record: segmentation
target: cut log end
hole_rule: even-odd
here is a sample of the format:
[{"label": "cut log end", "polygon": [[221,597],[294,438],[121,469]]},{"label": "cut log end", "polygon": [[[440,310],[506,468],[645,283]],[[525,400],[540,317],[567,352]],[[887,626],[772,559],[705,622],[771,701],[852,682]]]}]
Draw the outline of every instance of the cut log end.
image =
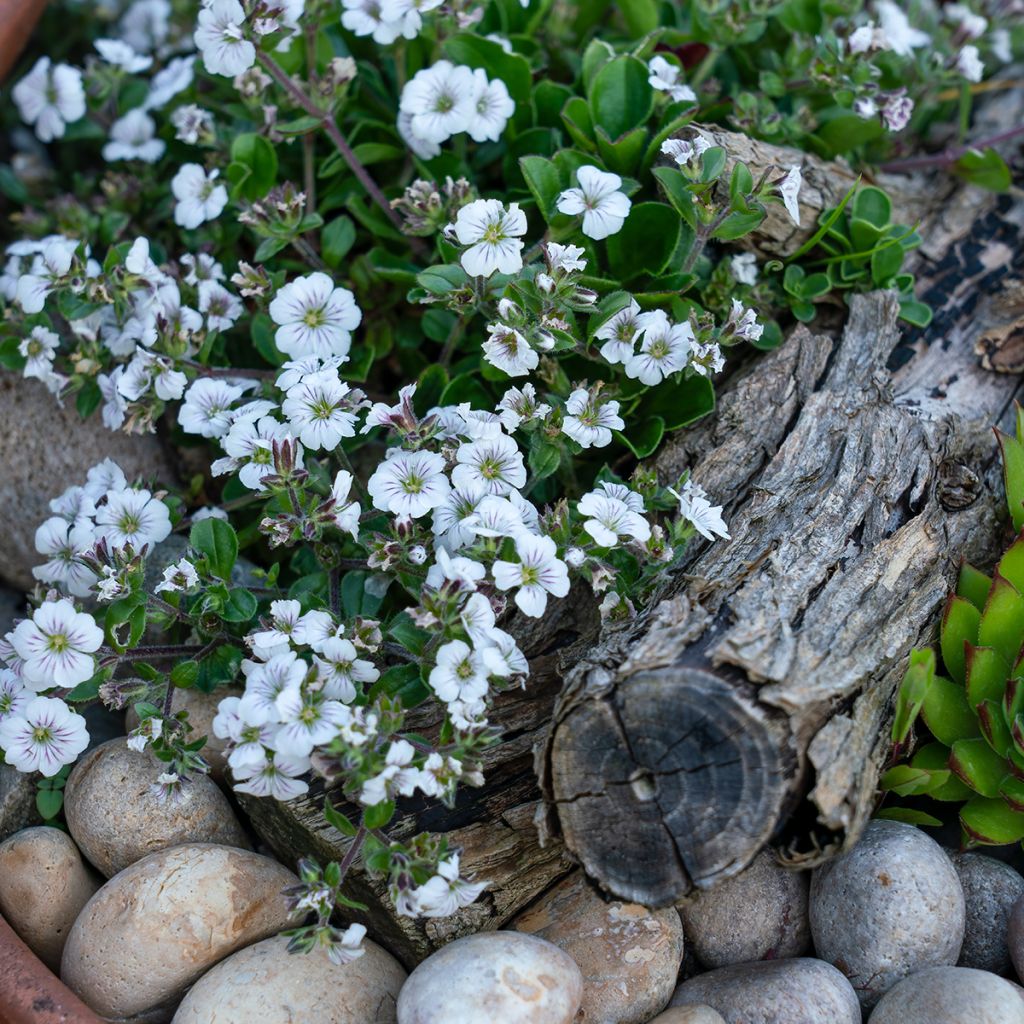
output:
[{"label": "cut log end", "polygon": [[785,719],[758,706],[741,688],[711,672],[681,665],[634,673],[613,688],[579,701],[560,721],[552,738],[550,782],[563,836],[569,848],[578,852],[589,875],[622,898],[655,906],[669,906],[695,887],[706,887],[741,870],[770,839],[776,821],[780,819],[797,765]]}]

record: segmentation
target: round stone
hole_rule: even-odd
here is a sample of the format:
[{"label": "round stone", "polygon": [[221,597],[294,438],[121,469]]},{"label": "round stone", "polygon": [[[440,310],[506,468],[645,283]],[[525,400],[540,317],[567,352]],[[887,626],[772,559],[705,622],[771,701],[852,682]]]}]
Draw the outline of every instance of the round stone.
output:
[{"label": "round stone", "polygon": [[126,737],[111,740],[84,755],[71,772],[65,790],[65,813],[69,830],[84,855],[108,878],[151,853],[180,843],[207,842],[248,849],[248,841],[226,797],[209,777],[197,774],[170,796],[162,796],[157,781],[168,767],[146,751],[138,752],[128,748]]},{"label": "round stone", "polygon": [[580,970],[571,957],[555,945],[537,937],[513,931],[481,932],[453,941],[427,958],[413,971],[398,998],[398,1024],[479,1024],[484,1021],[496,1024],[571,1024],[577,1013],[583,997],[583,981]]},{"label": "round stone", "polygon": [[173,1024],[210,1024],[214,1021],[268,1024],[355,1024],[396,1024],[396,1000],[407,974],[397,960],[373,941],[363,939],[363,955],[344,965],[332,964],[325,951],[318,948],[307,954],[287,952],[288,939],[277,936],[238,951],[208,972],[191,988],[173,1018]]},{"label": "round stone", "polygon": [[100,1016],[131,1024],[155,1024],[169,1020],[185,989],[225,956],[288,927],[289,917],[282,890],[296,883],[296,876],[275,861],[252,852],[218,845],[197,843],[172,847],[143,858],[111,879],[91,898],[74,923],[62,956],[61,979]]},{"label": "round stone", "polygon": [[929,966],[955,965],[963,942],[965,922],[965,899],[957,874],[943,849],[928,836],[912,825],[877,819],[869,823],[856,847],[813,872],[810,895],[810,924],[815,949],[819,957],[833,964],[849,978],[863,1006],[870,1009],[887,990],[908,975]]},{"label": "round stone", "polygon": [[671,1007],[651,1020],[650,1024],[726,1024],[724,1018],[716,1011],[710,1007],[700,1005]]},{"label": "round stone", "polygon": [[79,913],[101,884],[84,863],[78,850],[69,836],[57,828],[40,826],[24,829],[0,844],[0,913],[35,954],[54,971],[59,969],[62,952],[70,930]]},{"label": "round stone", "polygon": [[1012,906],[1007,929],[1007,937],[1011,961],[1018,977],[1024,978],[1024,897],[1020,897]]},{"label": "round stone", "polygon": [[[200,753],[210,766],[210,777],[219,781],[224,779],[227,766],[225,750],[228,741],[213,735],[212,722],[217,713],[220,701],[229,696],[242,696],[242,689],[222,686],[211,694],[193,688],[176,690],[173,701],[173,711],[187,710],[189,723],[192,728],[188,738],[193,742],[203,735],[207,739]],[[129,707],[126,714],[126,728],[129,732],[138,725],[139,719],[133,707]]]},{"label": "round stone", "polygon": [[979,853],[951,853],[950,858],[957,873],[964,891],[966,915],[964,941],[958,962],[958,966],[975,968],[999,974],[1004,973],[1010,965],[1007,931],[1012,906],[1024,893],[1024,878],[1008,864]]},{"label": "round stone", "polygon": [[932,967],[914,973],[891,988],[879,1002],[870,1016],[869,1024],[984,1024],[1024,1024],[1024,997],[1016,986],[992,973],[964,967]]},{"label": "round stone", "polygon": [[777,959],[801,956],[808,950],[810,942],[808,915],[809,873],[785,869],[766,849],[741,873],[720,883],[710,890],[697,892],[678,905],[686,936],[698,960],[708,969],[764,959]]},{"label": "round stone", "polygon": [[591,1024],[644,1024],[667,1004],[674,990],[683,954],[683,933],[678,915],[673,908],[652,911],[639,905],[616,901],[606,902],[579,870],[548,891],[536,904],[513,920],[512,928],[551,941],[570,956],[579,967],[583,977],[582,1019]]},{"label": "round stone", "polygon": [[793,958],[773,961],[759,961],[719,968],[693,978],[680,985],[672,999],[672,1006],[691,1005],[712,1007],[729,1024],[860,1024],[863,1017],[857,996],[846,977],[829,964],[811,958]]}]

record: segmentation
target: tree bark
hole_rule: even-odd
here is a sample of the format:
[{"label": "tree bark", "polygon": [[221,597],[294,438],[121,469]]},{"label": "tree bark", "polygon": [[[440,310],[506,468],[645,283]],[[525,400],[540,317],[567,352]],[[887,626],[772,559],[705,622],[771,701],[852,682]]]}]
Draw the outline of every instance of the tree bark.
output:
[{"label": "tree bark", "polygon": [[[825,334],[798,327],[777,351],[751,359],[721,385],[717,412],[670,441],[656,462],[665,483],[685,469],[727,510],[733,540],[696,546],[653,604],[626,629],[601,635],[592,597],[577,589],[542,619],[516,623],[533,671],[526,691],[501,695],[491,719],[505,729],[505,740],[486,755],[484,788],[461,792],[454,809],[403,800],[392,834],[407,837],[423,830],[445,833],[451,846],[462,846],[462,869],[492,882],[480,901],[445,920],[415,921],[397,916],[382,885],[354,872],[347,892],[370,907],[360,916],[373,935],[410,966],[457,935],[501,926],[571,870],[576,859],[605,889],[624,899],[660,906],[738,872],[766,845],[794,864],[815,864],[855,839],[874,809],[878,773],[887,756],[892,699],[911,647],[927,641],[961,555],[982,563],[995,557],[1004,527],[997,455],[990,426],[1011,416],[1017,378],[982,370],[974,346],[1006,318],[1021,277],[1023,203],[945,184],[924,185],[933,213],[920,212],[925,246],[915,255],[920,289],[937,314],[925,332],[897,327],[894,295],[854,296],[844,331]],[[315,782],[308,796],[287,804],[243,798],[257,831],[285,861],[307,854],[340,860],[349,842],[323,821],[323,785]],[[436,707],[414,711],[408,726],[427,735],[440,724]],[[792,251],[793,238],[780,227],[762,251]]]}]

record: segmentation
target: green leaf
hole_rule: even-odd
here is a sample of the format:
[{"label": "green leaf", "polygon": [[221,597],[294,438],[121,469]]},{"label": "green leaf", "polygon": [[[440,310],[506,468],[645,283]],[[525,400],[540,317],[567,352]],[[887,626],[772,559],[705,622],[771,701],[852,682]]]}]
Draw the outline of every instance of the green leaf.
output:
[{"label": "green leaf", "polygon": [[[961,567],[956,590],[957,595],[971,602],[979,611],[983,610],[992,583],[991,578],[965,561]],[[1024,580],[1020,584],[1004,571],[1003,575],[1010,580],[1024,593]]]},{"label": "green leaf", "polygon": [[408,613],[403,611],[398,614],[392,622],[388,629],[388,634],[411,653],[417,656],[421,655],[431,635],[428,631],[415,625]]},{"label": "green leaf", "polygon": [[700,182],[709,183],[716,181],[721,175],[726,165],[727,155],[724,148],[715,146],[705,150],[701,156],[701,167]]},{"label": "green leaf", "polygon": [[738,239],[756,230],[762,223],[766,215],[763,209],[746,212],[737,211],[730,213],[711,235],[713,239],[724,241],[730,241]]},{"label": "green leaf", "polygon": [[109,673],[105,670],[100,670],[89,679],[77,685],[66,695],[65,699],[71,703],[92,700],[98,697],[100,687]]},{"label": "green leaf", "polygon": [[442,295],[455,291],[465,286],[470,279],[459,264],[443,264],[429,267],[416,275],[417,282],[431,294]]},{"label": "green leaf", "polygon": [[998,702],[991,700],[986,700],[977,705],[976,712],[980,729],[983,736],[993,751],[1004,757],[1008,756],[1009,751],[1013,743],[1012,735],[1007,723],[1014,716],[1004,714],[1003,708]]},{"label": "green leaf", "polygon": [[620,175],[630,175],[634,172],[643,154],[647,138],[647,133],[645,127],[638,127],[626,133],[617,140],[612,142],[603,126],[595,126],[595,135],[599,152],[603,161],[609,170]]},{"label": "green leaf", "polygon": [[561,119],[573,141],[584,149],[590,151],[595,148],[593,119],[588,104],[582,97],[574,96],[566,102],[561,114]]},{"label": "green leaf", "polygon": [[205,557],[211,573],[224,581],[228,581],[237,557],[238,547],[238,539],[233,527],[222,519],[210,518],[194,524],[190,532],[190,546]]},{"label": "green leaf", "polygon": [[924,698],[921,713],[926,724],[936,739],[948,746],[952,746],[959,739],[978,736],[978,721],[968,701],[962,686],[942,676],[935,677]]},{"label": "green leaf", "polygon": [[102,395],[98,385],[94,380],[88,380],[83,386],[76,396],[76,409],[81,419],[88,419],[99,405],[102,400]]},{"label": "green leaf", "polygon": [[475,373],[464,373],[453,378],[445,388],[441,398],[441,405],[457,405],[463,402],[470,402],[474,408],[490,408],[494,403],[494,399],[490,397]]},{"label": "green leaf", "polygon": [[1015,812],[1001,799],[988,799],[976,796],[961,809],[960,818],[961,825],[971,845],[1003,845],[1024,840],[1024,814]]},{"label": "green leaf", "polygon": [[225,621],[241,623],[250,621],[256,615],[258,604],[253,594],[244,588],[234,588],[229,591],[228,598],[220,614]]},{"label": "green leaf", "polygon": [[60,812],[64,803],[63,791],[59,789],[39,789],[36,793],[36,808],[45,822],[55,819]]},{"label": "green leaf", "polygon": [[268,237],[261,241],[254,254],[254,261],[258,263],[264,262],[283,249],[290,243],[287,240],[278,238]]},{"label": "green leaf", "polygon": [[875,819],[897,821],[917,826],[938,827],[942,825],[941,820],[923,811],[909,808],[889,807],[876,812]]},{"label": "green leaf", "polygon": [[264,137],[255,133],[244,133],[235,137],[231,147],[231,159],[233,164],[239,164],[250,172],[238,184],[241,195],[246,199],[255,200],[264,197],[276,183],[278,163],[275,147]]},{"label": "green leaf", "polygon": [[561,462],[562,450],[559,446],[539,439],[536,443],[532,444],[528,454],[528,462],[531,473],[538,480],[548,477],[556,472]]},{"label": "green leaf", "polygon": [[199,662],[199,671],[196,681],[197,688],[208,693],[213,692],[218,685],[234,680],[239,670],[243,653],[238,647],[232,644],[222,644]]},{"label": "green leaf", "polygon": [[654,100],[653,91],[648,81],[649,71],[643,62],[633,56],[619,56],[603,65],[594,78],[589,95],[590,109],[594,124],[603,127],[612,140],[616,140],[626,133],[645,123],[651,112]]},{"label": "green leaf", "polygon": [[389,823],[394,814],[395,806],[394,801],[386,800],[365,809],[363,813],[363,823],[367,829],[380,829]]},{"label": "green leaf", "polygon": [[904,321],[914,326],[922,328],[927,327],[931,321],[933,314],[931,308],[926,304],[913,299],[901,299],[899,317]]},{"label": "green leaf", "polygon": [[948,769],[933,771],[906,765],[897,765],[884,772],[880,779],[880,784],[883,789],[894,792],[899,796],[920,795],[926,794],[948,782],[951,774]]},{"label": "green leaf", "polygon": [[539,156],[524,156],[519,159],[519,165],[527,185],[537,202],[538,208],[546,221],[550,222],[556,212],[555,204],[562,189],[560,173],[553,161]]},{"label": "green leaf", "polygon": [[981,615],[978,633],[979,645],[992,647],[1011,665],[1017,660],[1024,637],[1024,598],[1010,582],[1001,576],[997,571],[994,576],[993,583],[985,608]]},{"label": "green leaf", "polygon": [[641,418],[655,416],[662,418],[667,431],[676,430],[688,425],[713,411],[715,404],[714,387],[708,378],[696,374],[677,382],[665,382],[659,386],[647,390],[639,406],[638,413]]},{"label": "green leaf", "polygon": [[939,743],[933,742],[920,747],[911,760],[912,767],[935,771],[947,771],[949,777],[945,784],[932,790],[929,795],[934,800],[962,802],[971,798],[974,794],[961,780],[948,771],[949,748]]},{"label": "green leaf", "polygon": [[903,743],[907,738],[914,723],[920,712],[927,694],[935,679],[935,657],[933,651],[916,649],[910,653],[910,664],[898,691],[892,731],[892,739],[894,743]]},{"label": "green leaf", "polygon": [[969,183],[991,191],[1004,192],[1008,190],[1012,182],[1012,175],[1004,159],[993,148],[987,148],[982,151],[974,149],[969,150],[952,165],[953,172]]},{"label": "green leaf", "polygon": [[615,433],[621,442],[639,459],[644,459],[654,453],[660,444],[665,432],[665,422],[660,416],[652,416],[638,426],[630,426],[628,435],[617,431]]},{"label": "green leaf", "polygon": [[992,648],[968,645],[966,652],[966,692],[969,705],[974,707],[986,700],[1001,701],[1011,668],[1005,658]]},{"label": "green leaf", "polygon": [[328,823],[344,836],[349,837],[353,837],[358,834],[358,830],[345,815],[338,811],[332,804],[329,799],[325,799],[323,810],[324,816]]},{"label": "green leaf", "polygon": [[962,685],[966,684],[966,664],[965,643],[978,645],[978,633],[981,615],[977,608],[964,599],[951,595],[947,601],[943,613],[940,632],[942,658],[946,670],[953,679]]},{"label": "green leaf", "polygon": [[590,41],[584,51],[582,58],[582,80],[584,92],[589,95],[594,79],[601,68],[615,57],[615,51],[608,43],[599,38],[595,38]]},{"label": "green leaf", "polygon": [[659,12],[656,0],[627,0],[629,1],[620,5],[619,9],[625,22],[630,37],[638,39],[657,29],[659,22]]},{"label": "green leaf", "polygon": [[999,795],[1011,810],[1018,813],[1024,812],[1024,782],[1011,774],[1004,777],[1000,786]]},{"label": "green leaf", "polygon": [[177,688],[187,689],[195,687],[198,681],[200,673],[200,663],[194,660],[188,660],[175,664],[170,673],[170,682]]},{"label": "green leaf", "polygon": [[680,236],[681,222],[670,207],[662,203],[646,202],[633,205],[620,231],[607,239],[609,262],[614,272],[624,281],[632,280],[644,273],[656,276],[662,272],[675,252]]},{"label": "green leaf", "polygon": [[369,697],[371,701],[382,695],[399,698],[405,708],[410,709],[419,705],[430,696],[430,691],[423,683],[419,666],[414,663],[405,663],[386,670],[374,684],[370,691]]},{"label": "green leaf", "polygon": [[1009,513],[1012,519],[1014,530],[1020,532],[1024,525],[1024,446],[1015,438],[998,430],[995,431],[1001,450],[1005,493]]},{"label": "green leaf", "polygon": [[673,207],[691,226],[695,226],[694,201],[695,197],[689,186],[689,180],[676,168],[664,166],[654,167],[652,172],[661,186],[666,197]]},{"label": "green leaf", "polygon": [[321,254],[324,261],[328,266],[334,268],[338,267],[353,245],[356,238],[356,229],[352,220],[344,214],[329,222],[321,234]]},{"label": "green leaf", "polygon": [[324,118],[310,115],[303,115],[297,118],[286,121],[280,121],[275,124],[276,131],[285,136],[300,136],[318,130],[323,126]]},{"label": "green leaf", "polygon": [[975,792],[986,797],[998,797],[1001,782],[1008,770],[1006,758],[995,752],[982,737],[957,740],[951,747],[949,766],[953,773]]},{"label": "green leaf", "polygon": [[890,225],[892,209],[890,200],[885,192],[875,186],[864,186],[858,190],[854,199],[851,214],[852,218],[866,221],[881,231]]}]

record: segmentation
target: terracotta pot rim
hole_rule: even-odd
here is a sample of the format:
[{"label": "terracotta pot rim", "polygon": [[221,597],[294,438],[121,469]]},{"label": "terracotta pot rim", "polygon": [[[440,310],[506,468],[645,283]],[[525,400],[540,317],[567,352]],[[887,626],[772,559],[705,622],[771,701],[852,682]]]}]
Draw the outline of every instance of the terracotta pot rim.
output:
[{"label": "terracotta pot rim", "polygon": [[104,1024],[103,1020],[91,1010],[46,967],[17,935],[6,921],[0,915],[0,1024]]}]

